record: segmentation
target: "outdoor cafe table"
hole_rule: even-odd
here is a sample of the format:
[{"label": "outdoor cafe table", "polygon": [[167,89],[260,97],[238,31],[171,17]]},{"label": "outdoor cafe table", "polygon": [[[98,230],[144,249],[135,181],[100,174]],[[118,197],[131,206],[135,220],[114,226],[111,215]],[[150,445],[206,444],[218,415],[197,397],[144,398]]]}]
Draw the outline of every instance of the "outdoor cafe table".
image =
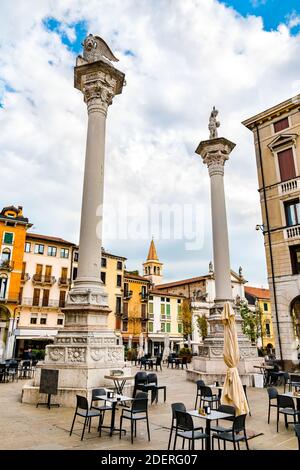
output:
[{"label": "outdoor cafe table", "polygon": [[255,365],[252,367],[259,369],[260,372],[263,376],[264,383],[264,387],[266,387],[268,384],[269,374],[268,376],[268,371],[272,371],[274,370],[274,366],[262,364],[260,365]]},{"label": "outdoor cafe table", "polygon": [[[296,400],[296,406],[297,410],[300,410],[300,393],[298,394],[293,393],[295,392],[287,392],[285,393],[281,393],[280,395],[282,396],[291,397]],[[300,415],[298,415],[298,421],[300,424]]]},{"label": "outdoor cafe table", "polygon": [[106,379],[113,380],[114,382],[115,387],[116,391],[118,394],[122,394],[123,392],[123,390],[127,380],[133,380],[134,378],[134,376],[116,375],[105,375],[104,378]]},{"label": "outdoor cafe table", "polygon": [[[95,398],[99,399],[100,400],[104,400],[107,402],[111,403],[112,407],[111,417],[111,421],[110,428],[109,426],[110,431],[109,435],[112,436],[113,432],[119,431],[121,430],[120,429],[115,427],[115,415],[117,404],[124,403],[124,402],[133,401],[133,398],[125,396],[120,394],[116,394],[112,399],[107,396],[107,392],[113,392],[110,390],[106,390],[106,395],[95,396]],[[126,433],[125,429],[122,429],[121,431],[125,431],[123,432]],[[106,426],[102,426],[102,428],[106,428]]]},{"label": "outdoor cafe table", "polygon": [[206,441],[206,450],[211,450],[211,421],[228,418],[234,416],[233,414],[225,413],[214,410],[211,410],[210,414],[199,414],[197,410],[188,411],[188,413],[193,417],[204,419],[206,420],[205,434],[206,433],[207,434]]},{"label": "outdoor cafe table", "polygon": [[218,385],[218,386],[214,384],[210,385],[207,385],[208,387],[213,388],[217,390],[218,390],[218,396],[220,400],[222,392],[223,388],[223,385]]}]

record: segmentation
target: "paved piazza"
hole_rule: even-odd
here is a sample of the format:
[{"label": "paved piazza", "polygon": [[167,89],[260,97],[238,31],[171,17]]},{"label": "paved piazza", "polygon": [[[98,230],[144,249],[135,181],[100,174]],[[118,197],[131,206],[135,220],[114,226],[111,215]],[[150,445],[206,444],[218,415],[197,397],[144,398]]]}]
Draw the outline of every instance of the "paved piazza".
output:
[{"label": "paved piazza", "polygon": [[[84,450],[111,449],[121,450],[132,449],[141,449],[166,450],[168,441],[171,417],[170,406],[173,402],[184,402],[188,409],[192,409],[194,404],[196,387],[194,383],[185,380],[186,371],[182,370],[168,369],[164,367],[162,372],[158,372],[159,385],[167,385],[167,402],[163,403],[163,392],[160,391],[159,403],[150,405],[149,414],[151,442],[148,443],[145,424],[142,422],[137,424],[137,437],[131,446],[129,432],[120,442],[119,437],[116,433],[111,439],[104,430],[100,439],[96,430],[93,426],[90,434],[87,432],[83,441],[79,441],[82,428],[79,417],[76,421],[73,434],[69,438],[69,432],[74,410],[69,408],[53,408],[49,411],[46,407],[37,407],[20,403],[22,388],[26,381],[22,380],[12,383],[0,383],[0,404],[1,426],[6,431],[1,435],[0,448],[5,449],[53,450],[72,449]],[[291,425],[287,431],[284,426],[283,416],[281,417],[279,433],[276,433],[276,410],[272,408],[271,423],[267,425],[267,410],[268,402],[266,389],[250,388],[248,394],[252,417],[248,416],[246,423],[247,431],[256,431],[264,434],[249,440],[250,449],[292,450],[297,448],[297,442]],[[106,413],[105,424],[109,424],[110,413]],[[136,366],[131,368],[134,373],[139,370]],[[116,417],[116,426],[119,422],[119,411]],[[129,422],[124,426],[129,430]],[[180,439],[178,448],[182,447]],[[128,394],[132,389],[127,389]],[[96,427],[96,419],[93,423]]]}]

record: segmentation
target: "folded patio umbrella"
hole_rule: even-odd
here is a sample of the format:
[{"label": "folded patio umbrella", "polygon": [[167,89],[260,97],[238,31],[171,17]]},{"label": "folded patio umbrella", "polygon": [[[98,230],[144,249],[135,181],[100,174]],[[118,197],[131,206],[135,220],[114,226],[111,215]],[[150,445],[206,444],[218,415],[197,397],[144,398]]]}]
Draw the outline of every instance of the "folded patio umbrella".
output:
[{"label": "folded patio umbrella", "polygon": [[139,345],[138,354],[137,358],[140,359],[144,356],[143,343],[143,333],[140,333],[139,340]]},{"label": "folded patio umbrella", "polygon": [[231,405],[236,408],[236,416],[249,413],[247,401],[237,368],[240,358],[235,319],[235,314],[231,304],[229,302],[225,302],[221,317],[224,325],[224,361],[228,368],[226,374],[225,382],[222,390],[221,403]]}]

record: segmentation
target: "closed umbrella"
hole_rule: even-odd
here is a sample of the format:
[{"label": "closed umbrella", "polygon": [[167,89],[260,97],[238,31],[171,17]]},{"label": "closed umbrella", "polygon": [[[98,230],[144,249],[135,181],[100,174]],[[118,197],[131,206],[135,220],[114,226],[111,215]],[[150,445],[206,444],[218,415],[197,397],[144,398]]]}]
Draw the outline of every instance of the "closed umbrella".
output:
[{"label": "closed umbrella", "polygon": [[188,337],[188,348],[191,349],[191,338],[189,334]]},{"label": "closed umbrella", "polygon": [[139,345],[138,354],[137,358],[140,359],[144,356],[143,343],[143,333],[140,333],[139,340]]},{"label": "closed umbrella", "polygon": [[172,353],[174,349],[174,341],[171,341],[170,352]]},{"label": "closed umbrella", "polygon": [[129,335],[128,342],[128,349],[132,349],[132,335]]},{"label": "closed umbrella", "polygon": [[231,304],[229,302],[225,302],[221,317],[224,327],[224,361],[228,368],[226,374],[225,382],[222,390],[221,403],[230,405],[236,407],[236,416],[249,413],[249,409],[243,387],[239,375],[237,367],[239,362],[240,357],[235,320],[235,314]]},{"label": "closed umbrella", "polygon": [[164,347],[162,359],[165,362],[170,354],[170,350],[169,343],[170,345],[169,335],[167,334],[165,334],[164,341]]},{"label": "closed umbrella", "polygon": [[123,338],[121,334],[119,337],[119,345],[123,345]]}]

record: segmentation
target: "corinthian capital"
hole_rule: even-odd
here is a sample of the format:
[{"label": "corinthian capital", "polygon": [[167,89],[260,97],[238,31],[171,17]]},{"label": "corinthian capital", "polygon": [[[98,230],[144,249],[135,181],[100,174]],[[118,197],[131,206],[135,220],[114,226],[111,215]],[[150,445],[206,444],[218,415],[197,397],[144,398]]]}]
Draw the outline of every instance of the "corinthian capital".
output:
[{"label": "corinthian capital", "polygon": [[222,175],[224,174],[224,168],[225,162],[229,159],[229,155],[235,146],[235,144],[227,139],[222,137],[200,142],[200,143],[196,151],[197,154],[202,155],[203,163],[207,164],[209,171],[209,175],[212,176],[217,174]]},{"label": "corinthian capital", "polygon": [[115,96],[116,82],[115,78],[111,77],[110,73],[100,71],[92,73],[82,76],[82,91],[84,95],[84,100],[87,105],[88,113],[99,112],[106,115],[108,106],[112,103],[113,97]]}]

